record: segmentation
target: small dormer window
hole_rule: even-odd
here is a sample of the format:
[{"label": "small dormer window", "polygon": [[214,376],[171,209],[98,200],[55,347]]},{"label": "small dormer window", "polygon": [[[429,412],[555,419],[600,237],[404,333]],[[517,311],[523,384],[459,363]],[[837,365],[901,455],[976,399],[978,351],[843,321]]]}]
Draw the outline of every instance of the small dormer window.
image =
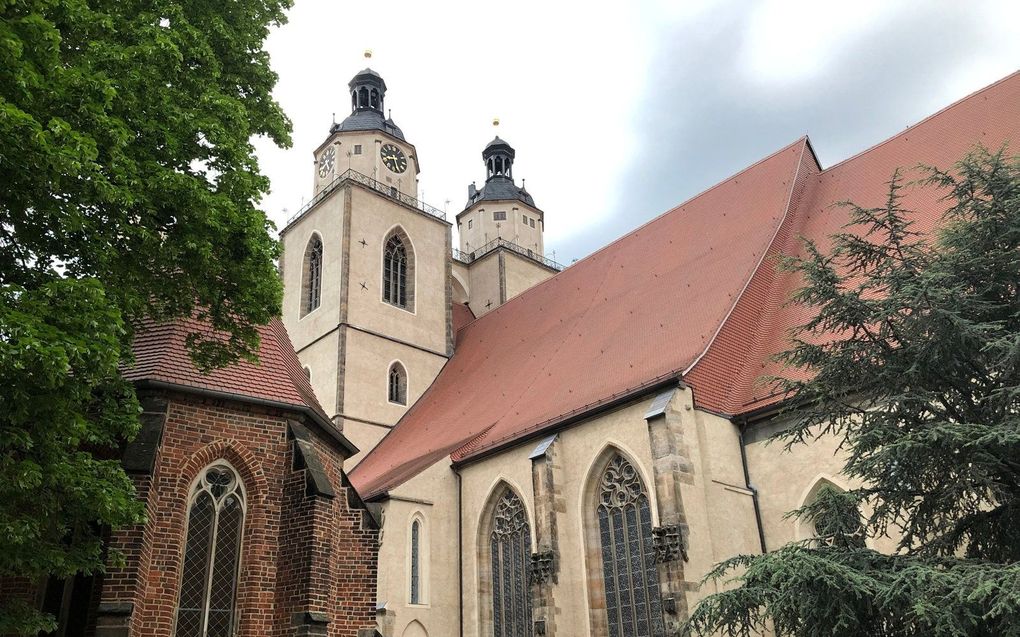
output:
[{"label": "small dormer window", "polygon": [[505,211],[495,211],[493,214],[493,219],[496,221],[505,221],[507,217]]}]

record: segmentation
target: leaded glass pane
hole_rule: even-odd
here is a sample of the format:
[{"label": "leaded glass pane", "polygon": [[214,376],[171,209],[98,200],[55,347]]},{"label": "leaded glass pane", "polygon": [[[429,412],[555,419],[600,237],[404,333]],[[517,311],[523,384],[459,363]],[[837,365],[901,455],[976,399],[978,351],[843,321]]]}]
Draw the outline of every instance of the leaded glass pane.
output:
[{"label": "leaded glass pane", "polygon": [[506,489],[497,502],[493,515],[492,531],[490,539],[492,578],[493,628],[494,637],[532,637],[532,615],[529,585],[530,557],[530,530],[522,501],[512,490]]},{"label": "leaded glass pane", "polygon": [[406,281],[407,277],[407,256],[405,246],[399,237],[393,236],[387,242],[384,255],[384,275],[383,288],[384,300],[400,307],[406,307],[407,301]]},{"label": "leaded glass pane", "polygon": [[308,284],[306,304],[308,312],[315,309],[320,305],[321,291],[322,251],[322,244],[318,237],[314,237],[308,252],[308,259],[307,268]]},{"label": "leaded glass pane", "polygon": [[192,492],[175,634],[179,637],[228,637],[233,633],[234,611],[244,513],[243,496],[236,476],[232,470],[224,465],[216,465],[205,470]]},{"label": "leaded glass pane", "polygon": [[659,637],[665,635],[652,542],[649,502],[636,469],[621,456],[616,456],[608,465],[600,481],[596,511],[603,568],[608,628],[610,637]]},{"label": "leaded glass pane", "polygon": [[420,550],[419,546],[420,540],[420,522],[416,520],[412,523],[411,532],[411,588],[410,595],[412,604],[416,604],[420,603]]}]

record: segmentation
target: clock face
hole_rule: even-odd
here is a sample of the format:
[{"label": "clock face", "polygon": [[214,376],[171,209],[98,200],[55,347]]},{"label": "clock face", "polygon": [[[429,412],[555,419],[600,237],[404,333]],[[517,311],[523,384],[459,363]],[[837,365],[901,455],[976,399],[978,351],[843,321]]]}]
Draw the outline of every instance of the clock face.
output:
[{"label": "clock face", "polygon": [[380,153],[383,163],[387,168],[396,173],[403,173],[407,168],[407,158],[399,148],[392,144],[386,144],[381,147]]},{"label": "clock face", "polygon": [[321,154],[319,162],[319,176],[324,177],[333,170],[335,163],[335,147],[331,146]]}]

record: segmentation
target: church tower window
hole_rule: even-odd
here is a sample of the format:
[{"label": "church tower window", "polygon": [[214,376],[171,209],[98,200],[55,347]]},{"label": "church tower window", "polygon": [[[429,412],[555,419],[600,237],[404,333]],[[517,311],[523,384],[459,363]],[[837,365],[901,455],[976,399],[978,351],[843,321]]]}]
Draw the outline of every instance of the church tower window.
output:
[{"label": "church tower window", "polygon": [[414,257],[407,236],[399,229],[395,229],[388,237],[384,243],[383,266],[383,300],[391,305],[412,311],[414,307]]},{"label": "church tower window", "polygon": [[389,369],[388,378],[388,398],[389,402],[403,405],[407,405],[407,374],[400,362],[394,362]]},{"label": "church tower window", "polygon": [[533,633],[531,599],[529,589],[531,546],[530,530],[524,505],[518,495],[511,488],[505,488],[498,500],[493,511],[489,539],[491,579],[492,637],[512,637],[521,636],[530,637]]},{"label": "church tower window", "polygon": [[601,558],[608,631],[609,637],[657,637],[666,635],[662,611],[652,539],[651,506],[637,469],[618,453],[609,462],[598,483],[595,512]]},{"label": "church tower window", "polygon": [[321,240],[318,235],[313,235],[306,249],[304,263],[304,292],[302,300],[301,316],[305,315],[319,307],[321,299],[321,284],[323,248]]},{"label": "church tower window", "polygon": [[239,568],[242,532],[245,513],[245,499],[240,481],[233,469],[224,463],[217,463],[205,469],[190,493],[186,538],[175,633],[175,637],[228,637],[235,632],[235,601]]}]

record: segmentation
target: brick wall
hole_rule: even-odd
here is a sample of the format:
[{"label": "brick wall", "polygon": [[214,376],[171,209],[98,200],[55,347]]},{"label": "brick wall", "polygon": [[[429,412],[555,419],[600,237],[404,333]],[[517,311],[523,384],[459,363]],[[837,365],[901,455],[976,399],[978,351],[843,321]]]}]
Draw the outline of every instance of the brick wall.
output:
[{"label": "brick wall", "polygon": [[171,636],[181,571],[189,489],[202,469],[217,460],[226,460],[237,470],[246,490],[246,508],[237,596],[238,636],[325,634],[334,637],[353,637],[375,625],[375,593],[378,532],[355,494],[348,494],[340,445],[307,422],[316,450],[335,493],[335,498],[308,492],[306,470],[294,468],[294,444],[288,435],[288,419],[300,419],[297,415],[246,404],[175,394],[166,396],[162,438],[151,475],[135,476],[139,496],[146,500],[149,518],[145,525],[115,532],[110,545],[126,554],[126,567],[109,572],[103,580],[98,635]]}]

